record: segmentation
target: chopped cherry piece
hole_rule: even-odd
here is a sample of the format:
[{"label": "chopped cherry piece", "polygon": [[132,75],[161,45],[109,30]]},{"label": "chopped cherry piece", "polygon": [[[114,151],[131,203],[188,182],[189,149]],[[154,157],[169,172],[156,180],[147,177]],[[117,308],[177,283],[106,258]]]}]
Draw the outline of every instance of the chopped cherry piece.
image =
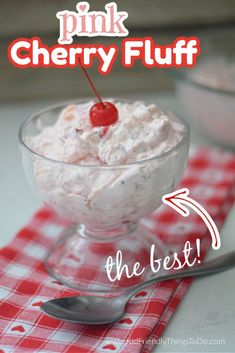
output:
[{"label": "chopped cherry piece", "polygon": [[90,110],[90,118],[91,122],[94,127],[107,126],[114,124],[118,119],[118,111],[114,104],[110,102],[100,102],[93,105]]},{"label": "chopped cherry piece", "polygon": [[104,128],[103,126],[103,129],[101,133],[100,134],[101,139],[102,138],[107,134],[109,130],[109,126],[105,126]]}]

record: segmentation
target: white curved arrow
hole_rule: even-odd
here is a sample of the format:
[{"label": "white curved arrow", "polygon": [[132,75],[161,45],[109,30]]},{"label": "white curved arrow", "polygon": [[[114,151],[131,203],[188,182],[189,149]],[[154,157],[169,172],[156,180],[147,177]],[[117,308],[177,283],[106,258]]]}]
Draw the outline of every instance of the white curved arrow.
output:
[{"label": "white curved arrow", "polygon": [[193,199],[189,197],[189,191],[186,187],[173,192],[169,194],[164,195],[162,198],[163,203],[164,203],[172,208],[182,215],[182,216],[187,217],[190,213],[189,209],[183,205],[185,205],[189,207],[195,211],[203,220],[207,227],[211,235],[212,241],[212,248],[217,250],[221,247],[221,242],[219,232],[215,223],[211,217],[205,209],[197,202]]}]

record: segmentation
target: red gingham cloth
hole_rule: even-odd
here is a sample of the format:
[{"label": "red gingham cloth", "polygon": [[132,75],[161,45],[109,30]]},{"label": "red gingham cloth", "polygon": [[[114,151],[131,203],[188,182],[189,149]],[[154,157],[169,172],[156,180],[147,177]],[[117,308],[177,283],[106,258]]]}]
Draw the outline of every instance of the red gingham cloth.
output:
[{"label": "red gingham cloth", "polygon": [[[124,317],[115,324],[94,326],[66,323],[49,317],[42,313],[39,308],[42,302],[56,297],[76,294],[50,277],[44,269],[43,259],[49,247],[55,240],[65,225],[64,221],[47,208],[43,208],[36,214],[27,226],[20,231],[10,244],[0,251],[0,353],[45,352],[88,353],[115,353],[120,352],[125,353],[150,352],[158,338],[162,335],[163,331],[190,284],[191,279],[173,280],[157,284],[142,291],[130,300]],[[218,227],[221,226],[234,200],[235,172],[235,158],[232,154],[216,149],[199,148],[192,151],[186,172],[180,186],[189,188],[190,196],[203,205],[215,221]],[[164,205],[150,217],[146,219],[146,224],[161,237],[167,246],[180,249],[186,240],[201,238],[201,250],[204,256],[211,245],[211,240],[205,226],[199,216],[192,212],[188,218],[184,218],[170,208]]]}]

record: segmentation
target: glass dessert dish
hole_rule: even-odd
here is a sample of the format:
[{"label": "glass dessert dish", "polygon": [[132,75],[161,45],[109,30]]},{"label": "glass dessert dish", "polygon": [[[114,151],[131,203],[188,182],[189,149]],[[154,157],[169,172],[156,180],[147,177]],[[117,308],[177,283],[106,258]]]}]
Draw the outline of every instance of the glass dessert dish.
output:
[{"label": "glass dessert dish", "polygon": [[[55,125],[58,117],[69,103],[65,103],[45,110],[34,115],[24,122],[19,133],[23,164],[28,181],[40,198],[56,212],[71,223],[51,249],[45,261],[46,268],[53,277],[70,287],[81,291],[110,293],[125,290],[154,276],[149,267],[149,254],[151,245],[156,243],[156,251],[159,258],[163,257],[165,250],[163,245],[156,235],[149,231],[141,220],[157,209],[161,204],[163,195],[172,191],[176,186],[182,174],[187,161],[189,141],[189,135],[187,127],[176,117],[172,113],[167,112],[169,118],[180,123],[183,128],[182,136],[174,147],[153,157],[135,162],[111,165],[77,164],[60,161],[40,154],[32,148],[31,139],[40,134],[46,127]],[[141,267],[147,267],[142,274],[129,277],[126,273],[126,264],[130,274],[136,262],[140,262]],[[111,256],[113,261],[112,282],[107,275],[107,259]],[[124,266],[121,278],[115,278],[117,270]],[[87,100],[78,100],[72,104],[84,104]],[[115,256],[120,249],[119,258]],[[120,98],[121,103],[127,101]]]},{"label": "glass dessert dish", "polygon": [[231,45],[235,40],[235,27],[224,30],[209,32],[207,36],[201,35],[201,38],[205,38],[201,42],[201,53],[196,66],[193,68],[182,70],[171,70],[171,76],[175,83],[176,93],[180,102],[181,102],[185,112],[185,116],[191,125],[205,135],[213,142],[229,147],[235,148],[235,118],[234,114],[235,108],[235,62],[234,49]]},{"label": "glass dessert dish", "polygon": [[172,75],[174,77],[177,95],[185,111],[186,116],[190,119],[190,124],[201,132],[209,137],[213,141],[225,146],[235,147],[235,120],[234,116],[235,106],[235,88],[228,90],[210,87],[209,85],[199,83],[193,76],[191,72],[183,71],[177,72]]}]

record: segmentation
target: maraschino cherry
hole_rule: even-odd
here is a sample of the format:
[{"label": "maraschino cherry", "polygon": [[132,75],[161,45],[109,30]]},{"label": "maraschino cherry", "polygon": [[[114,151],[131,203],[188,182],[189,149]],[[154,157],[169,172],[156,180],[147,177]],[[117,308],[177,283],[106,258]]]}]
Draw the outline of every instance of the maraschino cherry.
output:
[{"label": "maraschino cherry", "polygon": [[99,101],[99,102],[93,105],[90,110],[90,120],[94,128],[95,127],[103,127],[111,125],[115,123],[118,119],[118,111],[114,104],[110,102],[103,102],[100,95],[96,89],[87,72],[80,62],[81,69],[82,69],[92,89],[97,97]]}]

